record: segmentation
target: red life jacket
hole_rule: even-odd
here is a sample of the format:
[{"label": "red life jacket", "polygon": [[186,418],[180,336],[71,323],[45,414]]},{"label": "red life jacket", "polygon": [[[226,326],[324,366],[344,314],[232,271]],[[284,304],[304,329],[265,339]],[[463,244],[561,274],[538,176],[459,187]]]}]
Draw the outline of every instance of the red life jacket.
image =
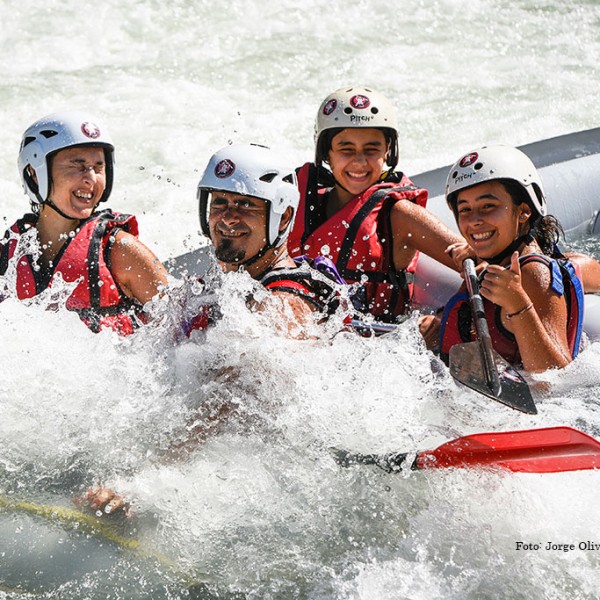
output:
[{"label": "red life jacket", "polygon": [[260,279],[261,283],[267,290],[291,293],[302,298],[326,316],[333,314],[339,306],[339,297],[333,284],[346,285],[340,282],[339,273],[332,274],[326,266],[322,267],[320,261],[314,261],[307,257],[299,257],[294,259],[297,267],[287,268],[279,268],[268,271]]},{"label": "red life jacket", "polygon": [[[60,273],[66,282],[80,281],[66,302],[66,308],[75,311],[92,331],[97,332],[106,326],[124,335],[132,333],[137,326],[137,317],[142,317],[141,306],[126,296],[119,287],[110,270],[110,253],[117,231],[122,230],[138,236],[138,226],[135,216],[113,213],[108,209],[98,212],[81,222],[74,237],[69,237],[55,258],[52,269],[34,268],[32,256],[26,255],[20,258],[17,267],[16,291],[19,299],[32,298],[51,286],[56,273]],[[9,239],[2,247],[0,253],[0,274],[4,275],[17,247],[17,239]],[[23,234],[37,223],[37,215],[27,214],[9,229],[14,233]],[[10,233],[6,232],[5,238],[9,238]]]},{"label": "red life jacket", "polygon": [[[551,272],[551,288],[560,296],[564,295],[567,305],[567,337],[572,358],[578,354],[581,340],[584,296],[578,266],[565,259],[555,259],[539,254],[528,254],[519,258],[521,267],[530,262],[537,262],[547,265]],[[452,297],[446,305],[443,312],[440,333],[440,355],[447,364],[449,350],[453,345],[477,340],[472,320],[468,294],[463,286],[456,295]],[[486,317],[493,347],[503,358],[513,365],[522,365],[521,357],[515,336],[502,325],[501,314],[501,307],[482,297]]]},{"label": "red life jacket", "polygon": [[301,198],[294,224],[288,240],[288,248],[291,256],[306,255],[314,259],[321,255],[333,260],[341,277],[349,283],[362,282],[366,296],[364,308],[381,321],[393,322],[398,315],[403,314],[412,298],[414,274],[418,257],[418,252],[405,270],[397,270],[393,263],[393,243],[390,219],[391,208],[397,201],[408,200],[424,207],[427,201],[427,191],[417,187],[403,173],[394,174],[354,198],[330,218],[326,220],[324,196],[330,190],[318,187],[316,166],[308,162],[297,171]]}]

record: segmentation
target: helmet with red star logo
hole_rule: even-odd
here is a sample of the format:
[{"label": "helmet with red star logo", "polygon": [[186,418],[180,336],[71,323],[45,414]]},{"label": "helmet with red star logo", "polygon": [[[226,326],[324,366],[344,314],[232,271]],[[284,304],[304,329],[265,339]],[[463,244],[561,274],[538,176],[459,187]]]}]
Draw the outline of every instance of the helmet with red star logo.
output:
[{"label": "helmet with red star logo", "polygon": [[382,94],[368,87],[360,86],[354,86],[339,89],[327,96],[321,104],[317,116],[315,124],[315,163],[318,167],[326,159],[334,132],[348,128],[374,128],[383,130],[390,147],[386,162],[392,169],[398,164],[398,128],[396,112],[391,102]]},{"label": "helmet with red star logo", "polygon": [[32,205],[39,205],[47,201],[51,188],[51,164],[53,156],[61,150],[74,147],[102,147],[105,153],[106,175],[105,189],[100,201],[108,200],[112,187],[114,174],[114,145],[106,129],[96,117],[84,112],[70,111],[48,115],[37,121],[28,127],[23,135],[18,158],[18,167],[25,193],[29,196]]}]

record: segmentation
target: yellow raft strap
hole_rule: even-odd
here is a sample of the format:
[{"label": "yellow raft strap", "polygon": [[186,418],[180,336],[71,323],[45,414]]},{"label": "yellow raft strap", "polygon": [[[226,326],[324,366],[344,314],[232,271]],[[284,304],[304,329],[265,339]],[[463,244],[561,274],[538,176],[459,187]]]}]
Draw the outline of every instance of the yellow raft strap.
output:
[{"label": "yellow raft strap", "polygon": [[12,499],[0,496],[0,510],[24,513],[40,517],[50,522],[56,522],[62,525],[67,525],[91,534],[100,536],[121,548],[132,552],[145,559],[153,559],[179,576],[189,585],[203,584],[207,581],[208,577],[203,581],[196,579],[181,570],[173,560],[154,551],[142,548],[140,541],[136,539],[123,536],[115,531],[112,525],[102,521],[94,515],[90,515],[77,510],[61,506],[47,505],[20,500]]}]

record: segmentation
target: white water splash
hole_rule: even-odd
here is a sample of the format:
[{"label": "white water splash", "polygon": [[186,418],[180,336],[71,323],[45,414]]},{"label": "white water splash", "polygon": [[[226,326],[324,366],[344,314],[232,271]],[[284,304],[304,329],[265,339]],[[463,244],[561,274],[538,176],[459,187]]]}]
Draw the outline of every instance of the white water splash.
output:
[{"label": "white water splash", "polygon": [[[423,450],[468,433],[571,424],[600,438],[598,409],[600,344],[592,344],[568,369],[546,375],[552,386],[549,394],[538,400],[539,416],[522,415],[455,385],[421,345],[413,319],[388,338],[365,339],[329,331],[312,341],[285,341],[265,317],[250,313],[243,302],[250,281],[225,279],[219,299],[225,316],[215,328],[174,344],[179,314],[173,304],[155,307],[164,320],[126,340],[109,331],[92,335],[74,313],[9,300],[0,304],[0,406],[0,495],[70,506],[70,498],[95,482],[109,483],[133,498],[138,516],[122,532],[176,560],[181,573],[141,559],[108,540],[84,536],[41,517],[9,569],[7,536],[16,516],[1,513],[0,591],[19,564],[33,564],[33,551],[55,557],[40,566],[41,596],[71,598],[186,598],[189,579],[205,573],[215,585],[245,590],[249,598],[371,599],[596,598],[598,586],[598,554],[580,549],[569,553],[515,550],[516,541],[577,543],[595,537],[600,525],[594,508],[598,487],[595,471],[541,476],[458,471],[386,474],[373,467],[339,468],[328,453],[329,446],[375,452]],[[42,115],[64,108],[86,108],[103,116],[117,145],[116,179],[110,206],[139,216],[142,239],[163,259],[201,245],[195,189],[208,156],[229,140],[265,142],[299,164],[312,158],[314,113],[325,94],[348,83],[368,83],[388,94],[400,112],[402,170],[413,173],[452,162],[465,151],[484,143],[519,144],[596,125],[599,7],[595,2],[540,3],[481,0],[472,3],[407,1],[397,10],[378,0],[356,3],[233,2],[226,6],[192,1],[131,5],[109,0],[91,12],[75,2],[31,2],[0,8],[4,28],[0,172],[6,228],[27,209],[14,162],[24,128]],[[223,400],[237,407],[237,413],[185,460],[164,463],[169,445],[184,438],[191,424],[205,425]],[[59,553],[73,539],[73,549],[64,562],[73,570],[56,572]],[[582,248],[600,257],[600,245],[592,239]],[[184,305],[203,296],[186,288]],[[99,557],[97,563],[76,569],[89,554]]]}]

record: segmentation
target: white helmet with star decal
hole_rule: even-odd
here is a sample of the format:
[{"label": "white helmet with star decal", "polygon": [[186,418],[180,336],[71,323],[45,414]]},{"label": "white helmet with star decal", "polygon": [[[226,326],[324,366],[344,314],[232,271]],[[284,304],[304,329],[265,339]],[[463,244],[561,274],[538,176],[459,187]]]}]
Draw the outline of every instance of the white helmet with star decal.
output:
[{"label": "white helmet with star decal", "polygon": [[254,144],[234,144],[223,148],[212,156],[199,182],[197,195],[199,202],[200,221],[203,234],[210,237],[208,221],[209,205],[209,196],[212,191],[222,191],[259,198],[267,202],[269,209],[267,221],[268,245],[275,247],[280,246],[287,237],[293,222],[293,218],[283,233],[279,231],[282,217],[287,208],[291,206],[295,214],[299,201],[299,193],[294,169],[282,163],[279,155],[267,147]]},{"label": "white helmet with star decal", "polygon": [[447,177],[446,186],[446,201],[455,214],[457,194],[462,190],[484,182],[503,179],[515,181],[525,192],[528,202],[537,216],[542,217],[547,214],[547,205],[541,179],[533,163],[526,154],[514,147],[502,145],[485,146],[472,151],[462,157],[451,168]]},{"label": "white helmet with star decal", "polygon": [[[100,201],[107,200],[111,192],[114,175],[114,145],[106,129],[98,119],[88,113],[75,111],[69,111],[49,115],[37,121],[27,128],[23,135],[18,158],[18,167],[25,193],[29,196],[32,205],[42,204],[48,200],[51,186],[51,159],[59,151],[67,148],[87,146],[104,148],[106,168],[106,180],[105,189]],[[35,171],[35,180],[29,169]]]},{"label": "white helmet with star decal", "polygon": [[327,133],[333,129],[360,128],[375,128],[383,130],[390,144],[390,150],[387,162],[390,167],[395,168],[398,162],[398,126],[396,112],[391,102],[382,94],[368,87],[360,86],[352,86],[338,89],[326,97],[319,107],[315,124],[315,163],[318,167],[325,158],[329,148],[325,147],[331,142]]}]

